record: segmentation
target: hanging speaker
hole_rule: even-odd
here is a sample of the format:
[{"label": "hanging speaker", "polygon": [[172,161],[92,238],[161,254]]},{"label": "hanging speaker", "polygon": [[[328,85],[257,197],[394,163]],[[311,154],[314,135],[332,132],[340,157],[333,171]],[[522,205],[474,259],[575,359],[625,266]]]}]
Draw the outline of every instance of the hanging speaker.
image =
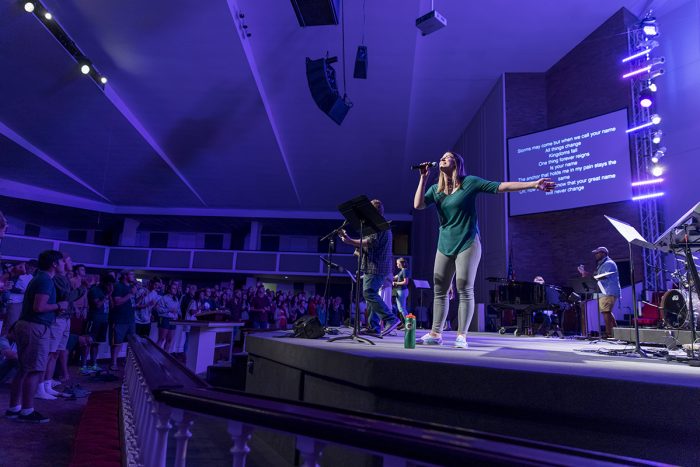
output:
[{"label": "hanging speaker", "polygon": [[355,63],[353,76],[357,79],[367,79],[368,58],[367,51],[367,46],[358,46]]},{"label": "hanging speaker", "polygon": [[319,108],[331,118],[335,122],[340,125],[353,104],[341,96],[338,90],[335,72],[331,64],[337,61],[337,57],[331,57],[312,60],[306,57],[306,72],[309,88],[313,98]]},{"label": "hanging speaker", "polygon": [[340,0],[291,0],[294,11],[300,26],[302,27],[330,25],[338,25],[338,13],[340,5]]}]

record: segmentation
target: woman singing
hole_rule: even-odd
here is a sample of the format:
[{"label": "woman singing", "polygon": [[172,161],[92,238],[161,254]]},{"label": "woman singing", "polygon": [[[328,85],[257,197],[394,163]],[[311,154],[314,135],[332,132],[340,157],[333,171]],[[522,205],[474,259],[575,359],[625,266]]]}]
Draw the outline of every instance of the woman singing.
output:
[{"label": "woman singing", "polygon": [[555,186],[551,179],[545,178],[530,182],[500,182],[488,181],[472,175],[466,176],[463,158],[456,153],[447,152],[440,158],[438,183],[425,190],[430,170],[426,163],[421,167],[419,181],[414,198],[414,209],[423,209],[432,204],[436,205],[440,225],[438,244],[434,266],[434,293],[433,322],[431,331],[420,338],[418,343],[429,345],[442,345],[441,333],[448,310],[447,293],[452,279],[456,272],[456,286],[459,299],[457,336],[454,347],[467,349],[466,332],[474,312],[474,282],[481,255],[481,250],[475,202],[478,192],[499,193],[533,189],[550,192]]}]

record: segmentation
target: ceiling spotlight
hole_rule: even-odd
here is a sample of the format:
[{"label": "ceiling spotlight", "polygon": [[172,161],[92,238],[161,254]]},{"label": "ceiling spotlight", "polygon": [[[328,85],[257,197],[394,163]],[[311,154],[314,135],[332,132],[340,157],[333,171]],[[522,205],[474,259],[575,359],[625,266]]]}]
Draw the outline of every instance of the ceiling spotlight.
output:
[{"label": "ceiling spotlight", "polygon": [[662,130],[658,130],[653,133],[652,134],[652,143],[657,144],[658,144],[661,142],[663,134],[663,132]]},{"label": "ceiling spotlight", "polygon": [[643,32],[646,36],[653,37],[657,36],[659,33],[658,25],[656,23],[656,19],[653,17],[647,17],[642,20],[640,25]]},{"label": "ceiling spotlight", "polygon": [[24,8],[26,12],[31,13],[34,11],[35,7],[34,3],[32,2],[27,2],[24,4]]},{"label": "ceiling spotlight", "polygon": [[658,165],[654,165],[651,170],[651,174],[655,177],[659,177],[663,174],[664,170],[662,166]]},{"label": "ceiling spotlight", "polygon": [[652,97],[652,93],[647,87],[640,92],[639,99],[639,105],[644,108],[647,108],[651,106],[653,102]]},{"label": "ceiling spotlight", "polygon": [[660,148],[652,155],[651,160],[652,163],[656,164],[658,163],[660,159],[664,157],[666,152],[666,147],[661,147],[663,148]]},{"label": "ceiling spotlight", "polygon": [[49,12],[45,12],[44,14],[44,18],[47,20],[51,20],[52,18],[52,14]]},{"label": "ceiling spotlight", "polygon": [[656,84],[652,82],[648,85],[648,89],[652,92],[657,92],[658,88]]},{"label": "ceiling spotlight", "polygon": [[651,117],[650,121],[655,125],[659,124],[661,121],[661,117],[657,114],[653,114]]},{"label": "ceiling spotlight", "polygon": [[83,64],[80,69],[81,73],[85,75],[87,75],[90,73],[91,69],[91,67],[87,64]]},{"label": "ceiling spotlight", "polygon": [[102,76],[101,78],[100,76],[100,81],[102,84],[106,84],[108,80],[107,79],[106,77]]}]

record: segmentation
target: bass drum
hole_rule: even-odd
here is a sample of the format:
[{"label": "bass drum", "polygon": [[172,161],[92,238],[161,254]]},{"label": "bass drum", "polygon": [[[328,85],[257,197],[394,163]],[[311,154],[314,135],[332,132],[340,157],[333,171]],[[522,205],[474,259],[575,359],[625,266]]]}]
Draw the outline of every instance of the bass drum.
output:
[{"label": "bass drum", "polygon": [[[675,329],[686,328],[690,328],[690,316],[688,312],[688,293],[684,291],[673,289],[668,291],[662,296],[660,307],[665,327]],[[694,291],[692,294],[693,307],[695,311],[694,316],[696,329],[698,325],[698,310],[700,310],[700,300]]]}]

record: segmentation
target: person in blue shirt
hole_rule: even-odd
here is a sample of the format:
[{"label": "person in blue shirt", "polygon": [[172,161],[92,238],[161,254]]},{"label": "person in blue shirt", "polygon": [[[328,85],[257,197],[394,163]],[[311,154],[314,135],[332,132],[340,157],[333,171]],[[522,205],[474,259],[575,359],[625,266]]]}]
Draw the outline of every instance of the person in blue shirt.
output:
[{"label": "person in blue shirt", "polygon": [[[602,294],[598,299],[599,310],[604,318],[605,328],[605,335],[602,337],[613,337],[613,329],[617,324],[614,316],[612,312],[615,302],[621,296],[621,289],[618,270],[616,263],[609,256],[609,252],[606,247],[602,246],[592,251],[596,260],[596,265],[593,277],[597,278]],[[579,265],[578,271],[584,277],[591,275],[585,269],[583,265]],[[597,277],[603,274],[607,274],[603,277]]]}]

